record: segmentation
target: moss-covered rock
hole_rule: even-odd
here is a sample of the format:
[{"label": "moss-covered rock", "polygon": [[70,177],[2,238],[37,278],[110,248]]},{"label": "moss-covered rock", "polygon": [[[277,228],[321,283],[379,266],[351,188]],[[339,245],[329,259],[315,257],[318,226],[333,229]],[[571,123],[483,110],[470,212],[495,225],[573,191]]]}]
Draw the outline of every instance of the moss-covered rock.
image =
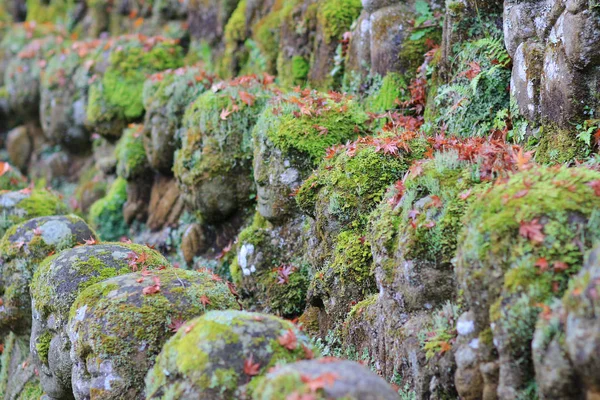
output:
[{"label": "moss-covered rock", "polygon": [[219,90],[206,92],[199,97],[187,108],[183,123],[182,148],[176,152],[174,170],[189,209],[198,212],[204,220],[211,222],[223,221],[252,201],[254,197],[254,186],[252,176],[252,130],[260,112],[273,94],[269,80],[247,75],[218,85]]},{"label": "moss-covered rock", "polygon": [[71,12],[75,6],[75,1],[71,0],[52,0],[48,1],[38,0],[27,0],[27,21],[30,21],[34,23],[45,24],[43,23],[59,24],[72,29],[73,23]]},{"label": "moss-covered rock", "polygon": [[87,110],[87,121],[90,129],[102,135],[112,138],[118,138],[129,123],[138,120],[143,116],[144,110],[142,95],[144,82],[147,75],[163,70],[177,68],[181,66],[183,59],[182,49],[175,40],[166,39],[161,37],[148,37],[141,35],[119,36],[110,40],[97,61],[95,71],[99,75],[90,85]]},{"label": "moss-covered rock", "polygon": [[14,225],[29,219],[41,216],[62,215],[67,213],[67,207],[56,194],[47,190],[37,189],[32,190],[28,188],[19,191],[5,192],[0,192],[0,234],[4,235],[7,229]]},{"label": "moss-covered rock", "polygon": [[5,162],[0,162],[0,182],[0,191],[11,191],[23,189],[27,186],[28,182],[27,180],[19,171],[9,164]]},{"label": "moss-covered rock", "polygon": [[52,35],[65,36],[65,31],[60,28],[51,24],[39,24],[35,22],[13,23],[8,30],[3,32],[0,43],[0,84],[4,84],[5,73],[8,62],[20,52],[33,40],[47,37]]},{"label": "moss-covered rock", "polygon": [[146,378],[146,396],[150,399],[218,399],[241,398],[250,395],[260,376],[275,366],[313,357],[309,339],[291,323],[273,316],[239,311],[213,311],[187,323],[165,345],[156,360],[156,364]]},{"label": "moss-covered rock", "polygon": [[13,332],[3,337],[3,350],[0,359],[0,396],[4,399],[27,400],[39,400],[43,394],[34,364],[32,362],[29,350],[29,341],[27,336],[17,336]]},{"label": "moss-covered rock", "polygon": [[108,278],[142,270],[156,270],[169,265],[167,260],[156,251],[141,245],[121,243],[109,243],[103,244],[82,246],[67,250],[46,259],[35,271],[31,286],[33,320],[32,320],[31,347],[33,358],[39,371],[40,378],[44,391],[53,398],[63,398],[71,392],[71,374],[72,364],[69,354],[71,346],[66,330],[70,308],[79,294],[85,289]]},{"label": "moss-covered rock", "polygon": [[237,239],[236,257],[230,266],[230,270],[233,281],[240,292],[245,309],[266,312],[289,318],[297,316],[303,312],[306,304],[306,293],[310,275],[303,251],[304,245],[304,233],[305,217],[299,217],[289,220],[282,224],[274,225],[266,220],[257,212],[254,217],[253,223],[241,231]]},{"label": "moss-covered rock", "polygon": [[[384,135],[383,137],[365,137],[336,149],[300,187],[296,199],[302,210],[313,218],[310,245],[312,250],[309,256],[313,268],[317,271],[311,283],[309,298],[313,305],[322,307],[331,322],[341,322],[354,302],[358,302],[375,289],[375,283],[372,271],[371,245],[365,236],[369,215],[384,197],[388,186],[402,178],[413,160],[421,157],[428,146],[424,138],[416,138]],[[391,143],[393,148],[385,149]]]},{"label": "moss-covered rock", "polygon": [[64,43],[64,38],[60,36],[52,36],[41,39],[33,40],[8,62],[4,83],[9,96],[9,104],[10,110],[25,119],[35,119],[39,115],[40,99],[40,85],[41,73],[47,62],[46,60],[54,54],[59,53]]},{"label": "moss-covered rock", "polygon": [[149,165],[143,141],[143,134],[144,126],[140,124],[131,124],[124,130],[123,134],[116,147],[117,167],[117,175],[129,181],[134,181],[138,179],[142,179],[150,173]]},{"label": "moss-covered rock", "polygon": [[49,57],[41,78],[40,119],[45,135],[51,142],[62,145],[76,153],[83,153],[91,147],[91,131],[86,127],[87,121],[86,111],[90,83],[95,72],[94,66],[108,42],[94,39],[85,41],[77,41],[68,46],[64,46],[60,51]]},{"label": "moss-covered rock", "polygon": [[171,173],[176,144],[182,124],[182,119],[186,108],[213,84],[214,77],[208,74],[198,67],[193,66],[160,72],[151,76],[144,84],[143,96],[144,108],[146,109],[144,125],[144,145],[150,165],[161,172]]},{"label": "moss-covered rock", "polygon": [[532,347],[536,381],[539,395],[549,399],[568,398],[581,398],[599,393],[598,377],[594,372],[598,367],[599,326],[598,311],[599,305],[598,290],[600,290],[600,274],[599,251],[596,247],[589,255],[583,268],[569,283],[569,287],[561,301],[544,308],[538,319]]},{"label": "moss-covered rock", "polygon": [[[491,328],[494,345],[498,353],[499,376],[498,393],[503,396],[517,395],[526,389],[533,378],[531,343],[538,313],[565,291],[570,277],[582,268],[584,252],[598,242],[598,207],[600,200],[596,190],[600,174],[586,168],[536,167],[513,175],[506,181],[500,182],[472,202],[464,217],[466,225],[459,239],[456,264],[458,281],[464,293],[465,303],[473,313],[472,330],[476,335]],[[489,354],[479,362],[494,361],[494,356]]]},{"label": "moss-covered rock", "polygon": [[400,188],[391,187],[386,198],[370,216],[368,239],[372,244],[375,266],[375,275],[378,286],[385,297],[397,302],[399,307],[407,311],[431,308],[453,298],[455,294],[454,269],[451,263],[456,251],[458,235],[462,226],[461,219],[468,204],[474,197],[475,186],[481,182],[477,165],[461,159],[457,151],[451,151],[437,153],[433,159],[420,162],[407,177]]},{"label": "moss-covered rock", "polygon": [[11,331],[21,335],[28,333],[31,325],[31,301],[29,286],[36,268],[45,258],[54,253],[82,244],[86,240],[93,240],[97,239],[94,233],[81,218],[73,215],[66,216],[51,216],[34,218],[15,226],[11,227],[0,241],[0,267],[2,284],[0,288],[2,295],[3,312],[0,316],[0,332]]},{"label": "moss-covered rock", "polygon": [[97,231],[100,237],[104,240],[118,240],[122,237],[127,235],[128,231],[128,226],[123,215],[123,208],[127,200],[127,181],[123,178],[119,177],[113,182],[105,196],[92,204],[89,213],[89,219],[91,224]]},{"label": "moss-covered rock", "polygon": [[[398,399],[398,395],[387,382],[363,366],[355,362],[345,360],[317,359],[318,360],[301,361],[283,366],[265,376],[257,387],[252,398],[256,400],[267,400],[275,398],[285,398],[307,396],[315,400],[328,400],[332,399],[355,400],[367,399],[380,400],[387,400]],[[314,382],[319,382],[319,388],[310,384]]]},{"label": "moss-covered rock", "polygon": [[238,308],[237,302],[226,284],[218,276],[205,272],[188,271],[171,268],[150,273],[137,272],[108,279],[92,286],[81,292],[72,306],[68,332],[72,342],[74,355],[73,382],[75,398],[115,399],[130,398],[141,398],[144,390],[144,378],[167,339],[187,320],[202,315],[205,311]]},{"label": "moss-covered rock", "polygon": [[253,131],[254,149],[254,174],[257,187],[258,201],[258,209],[262,216],[273,221],[280,221],[297,212],[296,206],[290,196],[308,176],[312,170],[324,157],[328,148],[353,139],[367,131],[366,122],[368,117],[359,104],[347,96],[335,93],[327,94],[306,90],[299,93],[294,93],[277,98],[264,109]]}]

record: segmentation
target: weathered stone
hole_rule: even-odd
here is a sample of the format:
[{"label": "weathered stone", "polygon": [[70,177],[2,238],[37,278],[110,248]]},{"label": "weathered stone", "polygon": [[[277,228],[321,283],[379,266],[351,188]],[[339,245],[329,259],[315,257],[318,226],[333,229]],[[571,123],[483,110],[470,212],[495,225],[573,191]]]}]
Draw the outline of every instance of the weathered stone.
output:
[{"label": "weathered stone", "polygon": [[33,359],[38,369],[42,387],[50,399],[61,399],[72,398],[71,381],[72,363],[70,357],[71,344],[66,331],[70,308],[80,292],[92,285],[108,278],[143,269],[154,270],[169,265],[167,260],[157,252],[141,245],[115,243],[109,244],[87,245],[64,251],[45,260],[36,270],[31,284],[32,304],[32,328],[30,346]]},{"label": "weathered stone", "polygon": [[211,86],[214,77],[208,74],[198,67],[186,67],[173,70],[163,71],[151,76],[145,83],[143,95],[145,111],[145,121],[143,127],[144,145],[150,165],[155,169],[167,174],[172,172],[174,153],[176,149],[176,135],[181,129],[183,116],[186,108],[192,102],[203,92]]},{"label": "weathered stone", "polygon": [[21,170],[25,170],[27,169],[33,147],[31,139],[25,126],[19,126],[8,132],[6,143],[6,147],[11,163]]},{"label": "weathered stone", "polygon": [[309,281],[309,273],[307,261],[305,255],[305,217],[297,216],[277,225],[267,222],[258,212],[254,217],[253,224],[244,229],[237,238],[237,255],[230,267],[232,278],[237,287],[246,309],[254,311],[266,312],[289,318],[297,316],[304,311],[306,304],[306,293]]},{"label": "weathered stone", "polygon": [[[256,389],[252,398],[256,400],[268,400],[280,397],[303,396],[301,395],[311,396],[315,399],[376,400],[387,400],[398,399],[398,394],[383,379],[356,362],[344,360],[333,360],[329,359],[323,360],[300,361],[277,368],[266,376]],[[324,379],[324,387],[315,395],[313,390],[309,387],[311,380]]]},{"label": "weathered stone", "polygon": [[183,210],[184,205],[182,200],[180,194],[176,180],[166,176],[161,175],[157,175],[152,186],[148,208],[148,217],[146,224],[151,230],[156,231],[167,226],[176,224]]},{"label": "weathered stone", "polygon": [[205,311],[236,308],[237,304],[227,285],[219,278],[207,272],[186,271],[172,268],[151,272],[137,272],[108,279],[89,287],[79,294],[71,308],[67,331],[72,344],[71,352],[74,399],[143,399],[144,378],[164,344],[187,320],[202,315]]},{"label": "weathered stone", "polygon": [[185,261],[190,266],[193,262],[195,257],[207,250],[208,246],[207,237],[202,225],[195,223],[191,223],[185,230],[182,237],[181,248]]}]

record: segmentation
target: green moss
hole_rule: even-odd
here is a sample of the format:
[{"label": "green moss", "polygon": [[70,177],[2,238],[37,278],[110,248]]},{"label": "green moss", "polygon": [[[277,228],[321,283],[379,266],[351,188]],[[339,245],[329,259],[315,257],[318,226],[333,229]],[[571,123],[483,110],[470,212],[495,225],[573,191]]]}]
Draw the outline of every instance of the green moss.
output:
[{"label": "green moss", "polygon": [[27,0],[27,21],[34,22],[39,24],[48,23],[60,23],[65,24],[69,21],[68,14],[74,5],[73,0],[52,0],[47,2],[42,0]]},{"label": "green moss", "polygon": [[354,155],[350,154],[346,151],[339,151],[331,161],[323,163],[316,172],[314,178],[309,178],[301,187],[296,197],[298,203],[304,211],[312,215],[316,215],[318,221],[322,216],[329,215],[334,217],[340,222],[345,225],[361,229],[367,224],[369,214],[383,198],[389,185],[400,179],[407,170],[412,160],[420,158],[423,154],[427,145],[423,139],[416,139],[409,144],[410,151],[399,150],[399,154],[385,154],[377,149],[375,145],[356,145],[356,151]]},{"label": "green moss", "polygon": [[[186,109],[183,124],[182,148],[176,152],[174,170],[175,176],[186,186],[190,188],[197,186],[199,182],[206,181],[236,171],[250,175],[250,165],[252,158],[252,130],[261,111],[272,94],[269,88],[259,78],[247,77],[221,84],[225,87],[217,92],[210,91],[203,93]],[[223,111],[230,112],[223,120],[222,116]]]},{"label": "green moss", "polygon": [[[366,131],[365,123],[368,117],[359,104],[347,97],[342,96],[340,101],[336,102],[330,95],[326,95],[315,92],[310,92],[299,95],[295,94],[289,95],[282,101],[266,108],[261,115],[256,125],[254,135],[266,135],[272,141],[275,146],[285,152],[295,151],[310,157],[313,163],[317,163],[324,155],[327,148],[354,138]],[[302,108],[310,110],[315,102],[325,103],[318,110],[312,110],[310,115],[301,114]]]},{"label": "green moss", "polygon": [[48,353],[50,346],[50,342],[53,336],[49,331],[45,331],[42,335],[38,337],[35,345],[38,355],[41,361],[45,364],[47,364],[48,358]]},{"label": "green moss", "polygon": [[359,284],[362,284],[372,279],[372,270],[371,272],[372,257],[370,244],[364,240],[363,234],[350,231],[342,231],[336,238],[336,246],[333,253],[334,258],[331,267],[333,271],[342,282],[346,281]]},{"label": "green moss", "polygon": [[334,40],[340,39],[342,34],[349,30],[354,20],[358,18],[362,9],[362,4],[360,0],[326,0],[319,3],[318,18],[323,30],[326,42],[328,43]]},{"label": "green moss", "polygon": [[123,136],[118,143],[116,148],[117,166],[117,174],[122,177],[128,180],[133,180],[137,178],[141,178],[143,174],[147,172],[149,167],[143,141],[143,132],[144,126],[140,124],[135,125],[131,125],[123,132]]},{"label": "green moss", "polygon": [[126,190],[127,182],[124,178],[117,178],[113,183],[105,197],[97,201],[91,206],[89,214],[89,220],[100,236],[104,240],[117,240],[128,234],[128,227],[124,219],[123,212],[123,207],[127,199],[127,194]]},{"label": "green moss", "polygon": [[404,101],[408,100],[408,86],[404,77],[397,73],[392,73],[387,74],[383,79],[380,88],[366,99],[366,109],[371,112],[379,113],[396,108],[397,104],[396,101]]},{"label": "green moss", "polygon": [[291,62],[291,73],[293,81],[293,84],[298,85],[302,85],[306,82],[310,69],[310,65],[309,61],[305,58],[301,56],[293,56]]},{"label": "green moss", "polygon": [[17,400],[38,400],[45,394],[40,384],[37,380],[29,380],[22,389]]},{"label": "green moss", "polygon": [[66,205],[55,195],[45,190],[34,189],[30,195],[19,203],[19,208],[25,209],[28,218],[32,218],[42,216],[66,214],[67,210]]},{"label": "green moss", "polygon": [[[129,36],[118,38],[111,42],[109,61],[108,66],[100,79],[95,80],[90,87],[87,114],[89,122],[101,134],[109,136],[117,136],[121,134],[120,130],[128,123],[141,117],[144,111],[142,95],[144,83],[147,75],[158,71],[180,67],[183,61],[182,49],[174,41],[157,38],[146,38],[142,36]],[[116,127],[111,125],[118,122]]]},{"label": "green moss", "polygon": [[221,76],[227,78],[231,77],[237,73],[244,59],[248,57],[247,51],[240,45],[245,42],[249,34],[249,30],[246,24],[246,18],[247,0],[241,0],[232,14],[225,27],[224,33],[225,41],[225,49],[223,57],[220,61],[219,70]]},{"label": "green moss", "polygon": [[575,132],[565,129],[549,126],[541,127],[542,137],[536,149],[535,158],[537,162],[544,164],[556,164],[570,162],[574,160],[581,160],[587,157],[589,150],[583,141],[578,139]]}]

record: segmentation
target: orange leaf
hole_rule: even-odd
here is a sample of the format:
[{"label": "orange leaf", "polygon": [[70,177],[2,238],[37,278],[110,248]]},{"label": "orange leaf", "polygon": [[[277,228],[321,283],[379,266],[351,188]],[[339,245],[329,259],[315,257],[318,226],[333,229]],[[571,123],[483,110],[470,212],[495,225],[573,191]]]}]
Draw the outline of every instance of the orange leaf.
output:
[{"label": "orange leaf", "polygon": [[283,335],[278,338],[278,341],[280,345],[291,351],[296,349],[298,344],[296,335],[292,329],[288,329],[288,331]]},{"label": "orange leaf", "polygon": [[244,361],[243,370],[246,375],[250,376],[254,376],[258,375],[260,370],[260,366],[258,363],[254,363],[253,360],[253,355],[250,355],[250,357]]}]

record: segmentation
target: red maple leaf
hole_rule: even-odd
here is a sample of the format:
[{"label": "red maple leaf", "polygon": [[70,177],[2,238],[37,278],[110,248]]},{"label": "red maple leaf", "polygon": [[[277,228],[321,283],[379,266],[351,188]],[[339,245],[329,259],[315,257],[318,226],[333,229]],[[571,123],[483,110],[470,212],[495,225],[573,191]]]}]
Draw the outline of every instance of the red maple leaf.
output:
[{"label": "red maple leaf", "polygon": [[543,257],[541,258],[540,258],[536,261],[535,266],[538,267],[540,272],[544,272],[548,270],[548,266],[549,266],[547,259]]},{"label": "red maple leaf", "polygon": [[5,162],[0,162],[0,176],[4,175],[6,173],[11,170],[11,167],[9,163]]},{"label": "red maple leaf", "polygon": [[222,109],[221,113],[220,114],[220,119],[223,120],[227,120],[228,116],[232,114],[232,111],[230,111],[226,109]]},{"label": "red maple leaf", "polygon": [[253,95],[249,93],[244,91],[240,91],[239,94],[241,101],[245,103],[246,105],[251,106],[254,104],[256,97]]},{"label": "red maple leaf", "polygon": [[146,295],[156,294],[156,293],[160,292],[160,279],[156,276],[153,277],[154,283],[155,284],[144,288],[143,289],[143,294]]},{"label": "red maple leaf", "polygon": [[171,332],[175,333],[185,324],[185,320],[181,319],[173,319],[169,325],[168,326]]},{"label": "red maple leaf", "polygon": [[587,185],[593,189],[596,196],[600,196],[600,180],[596,180],[589,182]]},{"label": "red maple leaf", "polygon": [[478,75],[481,73],[481,67],[479,63],[473,61],[469,63],[469,69],[461,73],[460,76],[464,76],[468,78],[466,79],[472,80]]},{"label": "red maple leaf", "polygon": [[535,243],[543,243],[545,236],[542,231],[543,229],[543,225],[539,223],[539,219],[536,218],[531,221],[527,222],[525,221],[521,221],[519,230],[519,234]]},{"label": "red maple leaf", "polygon": [[284,334],[278,338],[278,341],[280,345],[291,351],[296,349],[298,344],[296,335],[292,329],[288,329],[285,334]]},{"label": "red maple leaf", "polygon": [[253,360],[253,355],[250,355],[250,357],[244,361],[243,368],[244,373],[249,376],[254,376],[258,375],[260,370],[260,366],[258,363],[254,363]]},{"label": "red maple leaf", "polygon": [[314,358],[314,352],[307,346],[303,344],[302,346],[304,353],[304,357],[309,360]]},{"label": "red maple leaf", "polygon": [[322,374],[313,378],[307,375],[302,375],[301,378],[306,385],[309,390],[314,393],[321,389],[325,388],[325,387],[333,385],[339,376],[337,374],[330,372],[326,372]]},{"label": "red maple leaf", "polygon": [[94,245],[98,243],[98,242],[95,238],[91,237],[89,238],[91,239],[84,239],[84,243],[87,245]]},{"label": "red maple leaf", "polygon": [[202,295],[199,300],[203,305],[204,306],[205,306],[212,303],[211,302],[210,300],[206,295]]}]

